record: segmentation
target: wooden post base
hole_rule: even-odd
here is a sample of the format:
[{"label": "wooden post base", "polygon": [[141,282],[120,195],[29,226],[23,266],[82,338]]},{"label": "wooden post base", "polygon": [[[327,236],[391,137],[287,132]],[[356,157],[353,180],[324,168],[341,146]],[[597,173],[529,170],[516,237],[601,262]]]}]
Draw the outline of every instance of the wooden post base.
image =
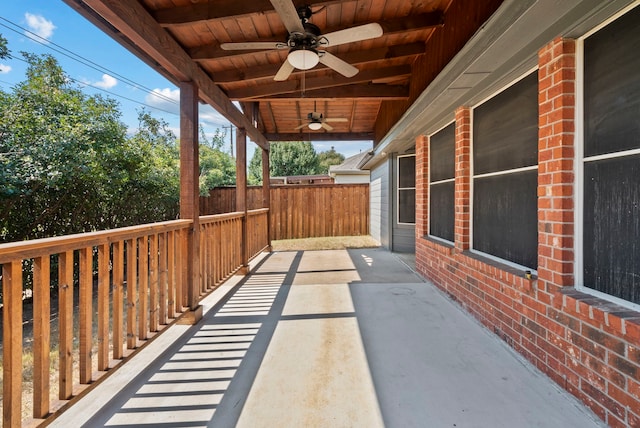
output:
[{"label": "wooden post base", "polygon": [[249,266],[243,266],[239,268],[236,274],[239,275],[248,275],[250,271]]},{"label": "wooden post base", "polygon": [[203,315],[203,305],[198,305],[195,309],[185,312],[176,322],[176,324],[183,325],[194,325],[198,323],[202,319]]}]

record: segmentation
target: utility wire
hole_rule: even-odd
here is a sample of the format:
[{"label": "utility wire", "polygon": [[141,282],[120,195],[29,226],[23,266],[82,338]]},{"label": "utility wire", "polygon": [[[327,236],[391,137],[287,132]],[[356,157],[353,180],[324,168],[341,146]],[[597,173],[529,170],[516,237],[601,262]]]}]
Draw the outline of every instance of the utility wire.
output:
[{"label": "utility wire", "polygon": [[[67,76],[68,79],[82,86],[87,86],[92,88],[106,93],[115,97],[121,98],[128,101],[147,107],[151,109],[158,110],[170,114],[178,116],[180,115],[178,113],[167,110],[138,101],[116,93],[103,88],[98,87],[93,85],[89,83],[83,82],[79,80],[69,76]],[[10,56],[11,58],[22,62],[29,63],[29,62],[21,58],[11,55]],[[0,82],[10,84],[9,82],[4,81],[0,81]]]},{"label": "utility wire", "polygon": [[[56,52],[97,71],[117,77],[126,83],[136,88],[144,91],[166,101],[177,105],[178,103],[174,100],[149,88],[96,63],[59,45],[40,36],[17,24],[1,16],[0,20],[4,21],[21,30],[33,41]],[[18,34],[22,34],[21,32],[5,24],[0,23],[1,26]]]}]

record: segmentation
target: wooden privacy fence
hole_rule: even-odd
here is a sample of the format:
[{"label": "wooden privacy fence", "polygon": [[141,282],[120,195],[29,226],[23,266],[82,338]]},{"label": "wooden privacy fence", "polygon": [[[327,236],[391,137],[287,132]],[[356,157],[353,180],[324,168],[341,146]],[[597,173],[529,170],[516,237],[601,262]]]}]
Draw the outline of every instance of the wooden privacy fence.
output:
[{"label": "wooden privacy fence", "polygon": [[[28,394],[23,387],[23,373],[32,369],[33,386],[32,393],[32,415],[36,420],[47,417],[123,361],[130,354],[176,319],[188,306],[186,256],[189,231],[194,223],[190,220],[178,220],[97,232],[5,244],[0,244],[0,261],[3,296],[3,390],[2,401],[3,427],[21,426],[23,393]],[[199,298],[207,294],[242,266],[242,234],[243,212],[200,217],[200,269]],[[247,255],[250,259],[268,246],[266,227],[267,209],[248,212],[247,223]],[[23,335],[23,289],[25,285],[26,272],[32,272],[33,323],[32,362],[23,362],[26,339]],[[52,319],[57,319],[58,333],[54,338],[50,324]],[[52,303],[52,290],[57,296],[57,305]]]},{"label": "wooden privacy fence", "polygon": [[[270,231],[272,240],[333,236],[356,236],[369,234],[369,184],[323,184],[321,185],[279,185],[270,187],[271,211]],[[217,213],[221,210],[235,211],[235,187],[214,188],[208,197],[200,197],[201,215]],[[262,187],[248,187],[248,208],[256,209],[262,206]]]}]

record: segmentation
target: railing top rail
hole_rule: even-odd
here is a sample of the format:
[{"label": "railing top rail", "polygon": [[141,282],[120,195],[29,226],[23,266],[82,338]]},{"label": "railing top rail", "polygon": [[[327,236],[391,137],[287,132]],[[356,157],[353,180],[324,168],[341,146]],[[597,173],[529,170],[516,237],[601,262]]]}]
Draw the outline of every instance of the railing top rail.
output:
[{"label": "railing top rail", "polygon": [[248,212],[249,217],[250,216],[263,214],[269,212],[269,208],[262,208],[258,209],[250,210]]},{"label": "railing top rail", "polygon": [[18,259],[25,259],[63,252],[80,248],[104,244],[124,240],[137,238],[142,236],[187,228],[192,224],[192,219],[174,220],[120,228],[55,237],[0,244],[0,265]]},{"label": "railing top rail", "polygon": [[243,212],[232,212],[230,213],[216,214],[212,215],[200,216],[199,219],[200,224],[209,223],[213,223],[226,220],[238,218],[242,218],[244,214]]}]

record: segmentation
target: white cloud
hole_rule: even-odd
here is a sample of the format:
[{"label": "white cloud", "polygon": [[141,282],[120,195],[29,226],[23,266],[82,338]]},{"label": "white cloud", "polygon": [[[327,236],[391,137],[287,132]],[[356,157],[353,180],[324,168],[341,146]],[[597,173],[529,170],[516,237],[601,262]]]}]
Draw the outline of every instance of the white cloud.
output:
[{"label": "white cloud", "polygon": [[35,15],[27,12],[25,15],[25,19],[28,27],[30,31],[34,33],[38,36],[44,39],[49,40],[53,34],[53,32],[57,27],[50,21],[40,15]]},{"label": "white cloud", "polygon": [[12,69],[12,67],[8,65],[0,64],[0,74],[5,74],[9,73]]},{"label": "white cloud", "polygon": [[94,83],[93,85],[99,88],[105,89],[109,89],[117,85],[118,81],[113,77],[107,74],[103,74],[102,79],[103,80]]},{"label": "white cloud", "polygon": [[173,89],[167,88],[161,89],[157,88],[145,96],[145,103],[153,107],[174,113],[179,114],[179,100],[180,96],[179,89]]}]

